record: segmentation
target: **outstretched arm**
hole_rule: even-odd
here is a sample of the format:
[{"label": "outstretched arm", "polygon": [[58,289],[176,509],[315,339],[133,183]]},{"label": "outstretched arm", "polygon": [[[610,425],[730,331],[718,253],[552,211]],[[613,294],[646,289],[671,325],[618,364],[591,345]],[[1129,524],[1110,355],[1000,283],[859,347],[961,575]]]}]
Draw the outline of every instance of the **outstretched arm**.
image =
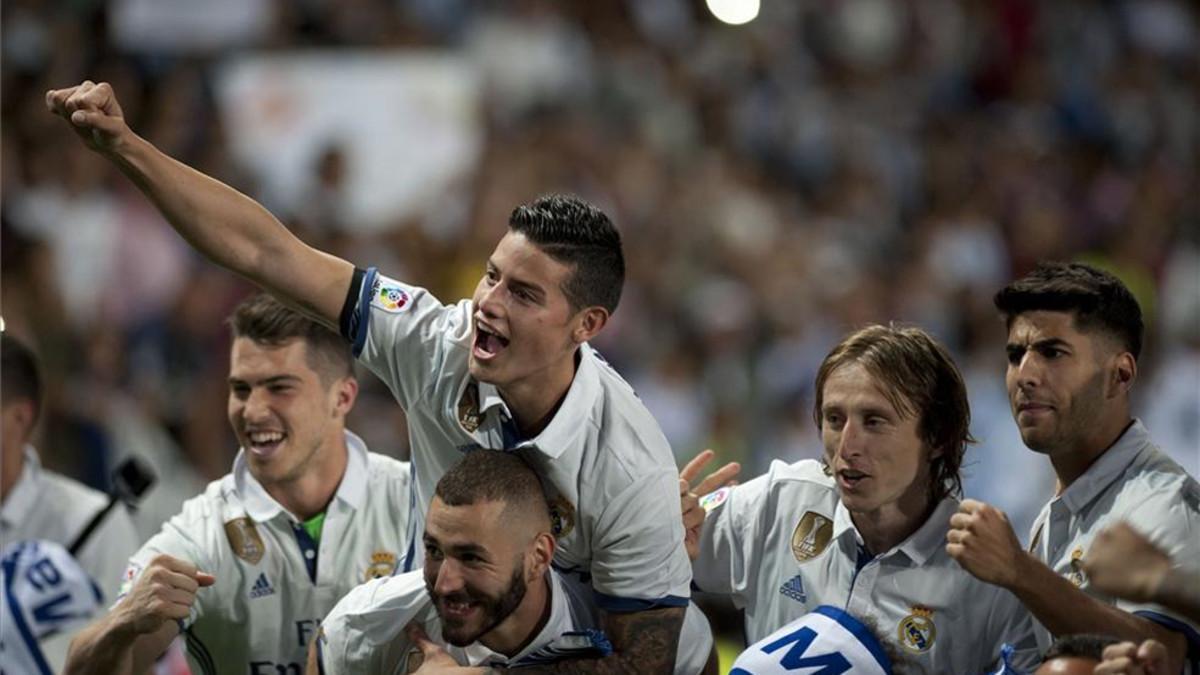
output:
[{"label": "outstretched arm", "polygon": [[1200,621],[1200,576],[1178,567],[1173,567],[1169,556],[1127,523],[1121,522],[1099,533],[1082,561],[1083,568],[1093,586],[1108,594],[1136,602],[1152,602],[1172,609],[1195,621]]},{"label": "outstretched arm", "polygon": [[134,133],[127,125],[113,89],[106,83],[84,82],[76,87],[48,91],[45,100],[50,111],[64,118],[89,148],[110,160],[149,198],[180,235],[210,260],[239,274],[334,330],[353,274],[353,267],[349,262],[309,247],[288,231],[274,216],[253,200],[230,187],[171,158]]}]

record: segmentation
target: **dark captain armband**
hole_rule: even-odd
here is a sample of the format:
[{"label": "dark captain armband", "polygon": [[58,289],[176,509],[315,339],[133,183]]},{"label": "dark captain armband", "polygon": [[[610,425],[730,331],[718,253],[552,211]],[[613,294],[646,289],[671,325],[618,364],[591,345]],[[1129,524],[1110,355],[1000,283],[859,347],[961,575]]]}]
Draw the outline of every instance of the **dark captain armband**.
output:
[{"label": "dark captain armband", "polygon": [[339,317],[339,332],[352,346],[355,358],[360,354],[365,344],[369,319],[371,287],[378,274],[376,268],[372,267],[365,270],[355,267]]}]

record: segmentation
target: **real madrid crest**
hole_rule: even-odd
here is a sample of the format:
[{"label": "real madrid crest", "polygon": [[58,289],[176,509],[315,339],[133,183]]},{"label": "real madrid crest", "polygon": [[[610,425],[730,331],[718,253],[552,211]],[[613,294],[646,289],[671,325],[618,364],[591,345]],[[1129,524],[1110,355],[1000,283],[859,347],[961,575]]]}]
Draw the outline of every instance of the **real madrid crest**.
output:
[{"label": "real madrid crest", "polygon": [[552,529],[552,533],[556,539],[561,539],[567,536],[573,530],[575,523],[575,508],[568,500],[560,495],[549,500]]},{"label": "real madrid crest", "polygon": [[225,522],[224,527],[227,538],[235,555],[251,564],[256,564],[262,559],[265,549],[263,541],[253,521],[248,516]]},{"label": "real madrid crest", "polygon": [[933,620],[933,610],[919,605],[912,605],[910,614],[900,621],[897,631],[897,640],[906,650],[916,653],[924,653],[932,647],[936,638],[936,627]]},{"label": "real madrid crest", "polygon": [[364,574],[364,582],[392,575],[396,568],[396,554],[386,551],[380,550],[375,552],[371,556],[371,561]]},{"label": "real madrid crest", "polygon": [[1082,548],[1077,548],[1072,552],[1070,566],[1071,570],[1066,577],[1077,587],[1082,587],[1086,581],[1086,577],[1082,568],[1082,564],[1083,552]]},{"label": "real madrid crest", "polygon": [[816,557],[824,551],[832,539],[833,522],[830,518],[812,511],[808,511],[802,516],[793,533],[791,541],[792,552],[798,562],[803,563]]},{"label": "real madrid crest", "polygon": [[478,391],[478,385],[472,381],[465,388],[458,404],[458,419],[463,428],[470,433],[474,433],[480,426],[482,419],[479,408]]}]

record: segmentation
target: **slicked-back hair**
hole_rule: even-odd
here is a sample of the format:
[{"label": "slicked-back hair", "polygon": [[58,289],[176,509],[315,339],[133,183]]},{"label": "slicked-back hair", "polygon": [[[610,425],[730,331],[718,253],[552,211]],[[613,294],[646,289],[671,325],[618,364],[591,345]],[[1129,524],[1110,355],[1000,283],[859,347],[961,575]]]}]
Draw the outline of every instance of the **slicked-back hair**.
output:
[{"label": "slicked-back hair", "polygon": [[509,231],[522,234],[553,259],[571,268],[571,273],[562,289],[574,311],[593,306],[601,306],[611,313],[615,312],[621,296],[625,274],[625,266],[619,233],[609,218],[601,210],[575,195],[546,195],[514,209],[509,218]]},{"label": "slicked-back hair", "polygon": [[967,445],[976,441],[970,434],[970,409],[965,385],[961,374],[946,349],[924,331],[915,327],[871,325],[849,335],[831,350],[819,368],[815,385],[814,420],[819,430],[823,424],[822,414],[824,386],[833,372],[843,366],[856,363],[864,367],[898,413],[907,419],[917,417],[919,438],[932,450],[941,449],[942,455],[931,460],[931,496],[935,503],[950,495],[961,496],[961,464]]},{"label": "slicked-back hair", "polygon": [[1106,647],[1118,643],[1119,639],[1110,636],[1093,634],[1075,634],[1060,637],[1055,640],[1043,655],[1042,663],[1058,658],[1075,658],[1090,659],[1099,662],[1103,662],[1103,652]]},{"label": "slicked-back hair", "polygon": [[504,515],[515,514],[538,519],[538,524],[548,526],[551,521],[548,501],[542,482],[531,466],[517,453],[481,448],[469,451],[453,464],[436,484],[435,495],[449,506],[466,506],[484,502],[499,502],[504,504]]},{"label": "slicked-back hair", "polygon": [[309,367],[319,374],[325,385],[336,379],[354,375],[353,358],[350,345],[339,335],[290,308],[269,294],[259,293],[245,300],[237,306],[227,321],[234,339],[246,338],[261,346],[280,347],[296,339],[303,340],[307,347],[306,356]]},{"label": "slicked-back hair", "polygon": [[37,357],[30,348],[21,341],[6,332],[0,332],[0,400],[5,404],[22,400],[32,401],[34,411],[34,421],[39,416],[41,407],[42,383]]},{"label": "slicked-back hair", "polygon": [[1016,317],[1022,313],[1039,310],[1072,313],[1076,326],[1080,331],[1099,330],[1117,339],[1136,360],[1140,355],[1143,341],[1144,325],[1140,306],[1130,290],[1115,275],[1086,264],[1048,261],[1039,263],[1033,271],[1002,289],[994,295],[994,304],[1004,317],[1009,328]]}]

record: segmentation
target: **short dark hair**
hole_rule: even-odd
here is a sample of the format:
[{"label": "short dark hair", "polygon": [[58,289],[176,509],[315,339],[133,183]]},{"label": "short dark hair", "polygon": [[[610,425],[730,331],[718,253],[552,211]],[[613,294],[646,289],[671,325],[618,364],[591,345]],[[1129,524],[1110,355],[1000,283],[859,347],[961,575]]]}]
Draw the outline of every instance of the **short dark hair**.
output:
[{"label": "short dark hair", "polygon": [[447,470],[435,486],[435,495],[449,506],[464,506],[491,501],[505,503],[505,513],[531,514],[548,526],[551,521],[549,502],[540,478],[530,465],[517,453],[498,450],[479,448],[467,452]]},{"label": "short dark hair", "polygon": [[1123,282],[1111,273],[1086,264],[1046,261],[1038,264],[1032,272],[1008,285],[995,294],[994,303],[1010,328],[1016,316],[1026,312],[1042,310],[1073,313],[1079,330],[1098,329],[1116,337],[1127,351],[1137,359],[1142,348],[1144,327],[1141,309],[1136,299]]},{"label": "short dark hair", "polygon": [[33,351],[21,341],[6,332],[0,332],[0,397],[4,405],[21,400],[32,401],[35,421],[40,413],[42,392],[42,382],[37,358]]},{"label": "short dark hair", "polygon": [[509,229],[526,237],[552,258],[572,268],[571,275],[563,286],[563,291],[575,311],[592,306],[603,306],[610,314],[615,311],[621,296],[625,274],[625,266],[619,233],[611,221],[601,210],[576,196],[555,194],[540,197],[531,203],[516,207],[509,217]]},{"label": "short dark hair", "polygon": [[1075,634],[1058,637],[1045,652],[1042,658],[1042,663],[1058,658],[1077,658],[1092,659],[1099,662],[1103,660],[1103,652],[1105,648],[1119,642],[1117,638],[1105,635],[1091,634]]},{"label": "short dark hair", "polygon": [[321,376],[326,384],[336,378],[354,376],[353,359],[350,344],[339,335],[287,306],[269,294],[259,293],[241,302],[235,309],[227,321],[234,339],[246,338],[260,345],[272,347],[279,347],[295,339],[303,340],[307,346],[306,354],[308,365]]},{"label": "short dark hair", "polygon": [[976,442],[970,433],[970,409],[965,385],[960,372],[946,349],[921,328],[872,325],[850,334],[831,350],[819,368],[815,385],[814,420],[819,430],[822,426],[823,391],[827,380],[836,369],[851,363],[861,364],[875,380],[896,411],[906,417],[917,416],[919,437],[932,449],[941,449],[942,455],[931,462],[931,495],[935,503],[950,495],[962,495],[960,468],[967,444]]}]

